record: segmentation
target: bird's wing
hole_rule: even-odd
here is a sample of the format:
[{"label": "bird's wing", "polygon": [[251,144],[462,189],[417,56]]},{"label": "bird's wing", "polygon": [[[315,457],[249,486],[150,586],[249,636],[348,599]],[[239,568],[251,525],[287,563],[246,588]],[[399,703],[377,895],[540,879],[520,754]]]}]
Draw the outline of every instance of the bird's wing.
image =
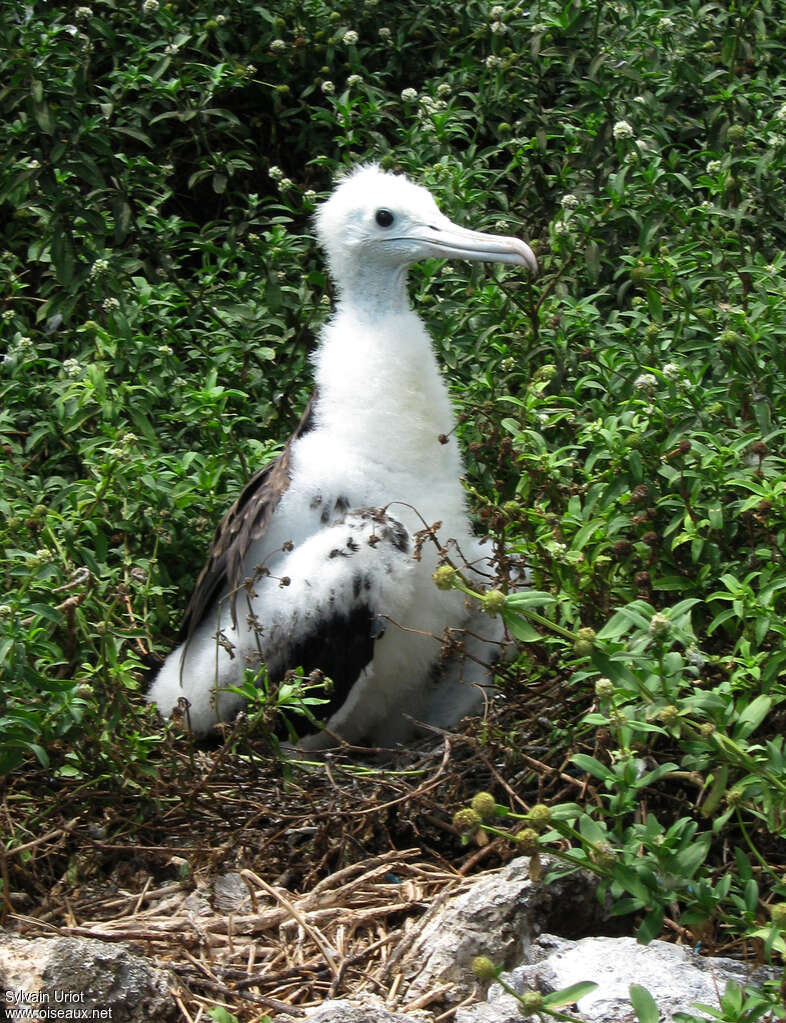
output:
[{"label": "bird's wing", "polygon": [[[314,708],[314,714],[325,723],[344,703],[357,680],[374,656],[374,643],[383,631],[375,614],[364,602],[341,613],[329,613],[312,632],[302,635],[292,635],[290,644],[280,652],[278,665],[270,667],[271,681],[280,682],[289,668],[300,666],[306,675],[317,669],[333,682],[326,694],[328,703]],[[300,737],[314,730],[307,720],[292,717],[290,722]]]},{"label": "bird's wing", "polygon": [[317,394],[315,389],[295,430],[279,456],[260,470],[250,479],[237,499],[227,511],[216,530],[208,558],[198,578],[181,626],[181,639],[188,642],[217,599],[227,592],[231,594],[231,610],[233,625],[237,625],[235,596],[246,578],[245,557],[252,543],[264,535],[280,498],[289,486],[292,448],[295,441],[313,428],[314,412]]}]

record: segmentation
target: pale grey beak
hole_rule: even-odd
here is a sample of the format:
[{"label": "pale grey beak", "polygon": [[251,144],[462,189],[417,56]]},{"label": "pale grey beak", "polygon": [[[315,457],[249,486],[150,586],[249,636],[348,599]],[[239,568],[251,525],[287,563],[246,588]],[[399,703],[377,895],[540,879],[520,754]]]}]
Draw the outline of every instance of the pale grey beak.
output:
[{"label": "pale grey beak", "polygon": [[476,261],[498,262],[526,266],[534,276],[538,270],[537,260],[533,251],[524,241],[512,236],[500,236],[471,230],[458,226],[446,218],[440,218],[435,223],[420,225],[408,232],[408,238],[420,242],[424,247],[424,257],[445,258],[461,258]]}]

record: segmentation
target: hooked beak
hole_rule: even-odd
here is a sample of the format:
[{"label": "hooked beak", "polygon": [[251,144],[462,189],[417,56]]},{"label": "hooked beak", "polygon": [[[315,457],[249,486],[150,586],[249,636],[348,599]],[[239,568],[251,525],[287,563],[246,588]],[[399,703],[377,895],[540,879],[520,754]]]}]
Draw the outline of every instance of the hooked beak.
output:
[{"label": "hooked beak", "polygon": [[424,257],[445,258],[462,258],[475,261],[498,262],[526,266],[534,276],[538,270],[537,260],[533,251],[525,242],[513,236],[499,236],[471,230],[458,226],[446,218],[441,218],[436,223],[416,226],[408,235],[408,239],[420,242],[424,247]]}]

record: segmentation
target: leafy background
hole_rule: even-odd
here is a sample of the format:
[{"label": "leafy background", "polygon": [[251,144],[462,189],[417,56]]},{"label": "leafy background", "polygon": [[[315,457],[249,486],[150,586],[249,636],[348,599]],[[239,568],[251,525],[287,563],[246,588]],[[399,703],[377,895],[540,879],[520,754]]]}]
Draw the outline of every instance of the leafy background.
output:
[{"label": "leafy background", "polygon": [[[454,220],[533,239],[543,270],[534,286],[512,270],[429,263],[412,269],[412,297],[429,323],[460,412],[471,498],[479,523],[530,564],[534,596],[507,599],[503,612],[524,650],[505,683],[510,698],[550,685],[551,719],[500,725],[503,744],[549,745],[596,785],[596,805],[566,804],[541,836],[596,872],[649,939],[674,915],[705,947],[736,943],[767,959],[786,951],[777,909],[785,897],[783,739],[786,335],[786,21],[778,2],[512,3],[285,3],[98,0],[69,6],[0,3],[1,437],[0,767],[11,785],[30,775],[121,786],[160,770],[163,730],[141,698],[149,671],[168,649],[215,523],[253,470],[279,449],[307,399],[313,337],[330,309],[329,287],[309,221],[340,167],[373,158],[426,184]],[[662,796],[657,813],[646,811],[646,793]]]}]

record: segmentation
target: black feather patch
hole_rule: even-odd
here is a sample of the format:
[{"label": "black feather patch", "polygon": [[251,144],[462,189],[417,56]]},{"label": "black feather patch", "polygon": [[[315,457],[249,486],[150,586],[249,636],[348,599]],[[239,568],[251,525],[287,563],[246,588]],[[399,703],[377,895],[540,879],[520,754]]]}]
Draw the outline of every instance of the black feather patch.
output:
[{"label": "black feather patch", "polygon": [[[362,605],[345,614],[339,614],[323,619],[313,630],[302,637],[287,650],[285,663],[271,670],[271,679],[278,683],[289,669],[301,666],[306,674],[318,668],[333,681],[332,692],[326,693],[330,702],[317,708],[317,716],[325,722],[342,706],[361,673],[373,658],[374,642],[381,634],[378,618],[368,606]],[[311,730],[303,719],[303,735]],[[296,726],[299,718],[292,721]]]}]

